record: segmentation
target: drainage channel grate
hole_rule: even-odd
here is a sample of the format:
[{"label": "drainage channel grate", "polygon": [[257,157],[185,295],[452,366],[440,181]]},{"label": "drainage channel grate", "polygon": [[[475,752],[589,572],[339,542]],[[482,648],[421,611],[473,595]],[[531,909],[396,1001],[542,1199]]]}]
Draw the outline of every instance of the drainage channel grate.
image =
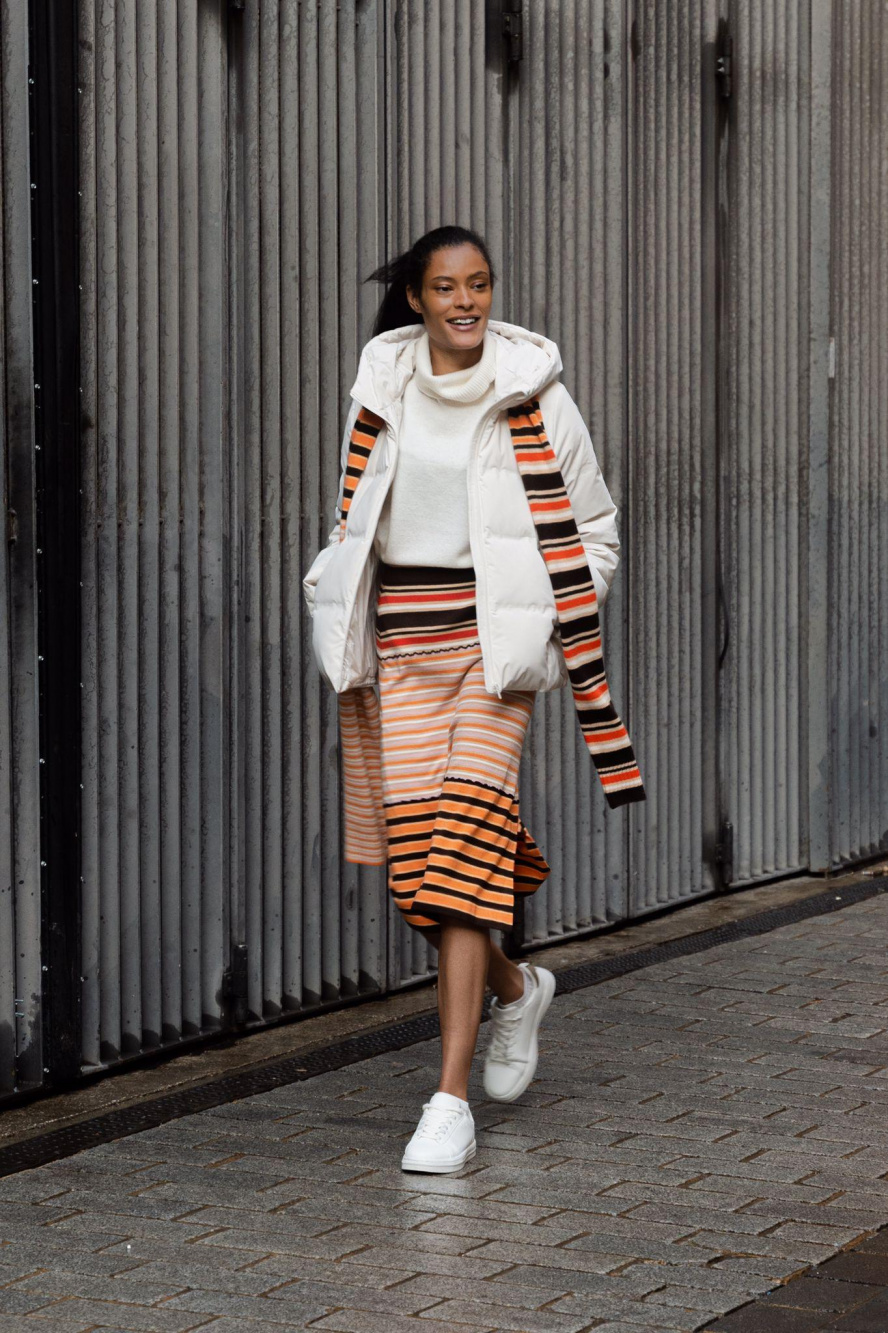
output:
[{"label": "drainage channel grate", "polygon": [[[350,1038],[308,1054],[293,1056],[88,1119],[0,1149],[0,1177],[32,1168],[227,1102],[240,1100],[437,1037],[440,1033],[438,1013],[429,1013]],[[824,893],[685,937],[556,971],[556,994],[579,990],[657,964],[694,954],[851,906],[888,891],[888,877]],[[481,1018],[488,1018],[491,996],[486,996]]]}]

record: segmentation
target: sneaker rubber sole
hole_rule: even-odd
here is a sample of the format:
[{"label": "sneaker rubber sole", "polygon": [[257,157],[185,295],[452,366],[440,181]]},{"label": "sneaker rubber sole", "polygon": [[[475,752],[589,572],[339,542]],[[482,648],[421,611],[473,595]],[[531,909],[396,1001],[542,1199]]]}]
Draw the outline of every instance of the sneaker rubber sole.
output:
[{"label": "sneaker rubber sole", "polygon": [[474,1138],[472,1142],[466,1149],[458,1161],[447,1163],[438,1163],[413,1159],[402,1158],[401,1170],[441,1174],[457,1171],[475,1156],[477,1148]]}]

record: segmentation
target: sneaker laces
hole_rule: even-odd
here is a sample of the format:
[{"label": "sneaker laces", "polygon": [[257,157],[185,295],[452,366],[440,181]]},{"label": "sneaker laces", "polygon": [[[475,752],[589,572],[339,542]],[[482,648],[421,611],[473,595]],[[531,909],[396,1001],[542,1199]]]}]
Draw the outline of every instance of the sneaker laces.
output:
[{"label": "sneaker laces", "polygon": [[417,1128],[416,1135],[417,1139],[431,1139],[440,1143],[447,1135],[455,1122],[463,1113],[461,1109],[436,1106],[426,1103],[423,1107],[423,1115]]},{"label": "sneaker laces", "polygon": [[524,1010],[524,1005],[516,1010],[494,1008],[492,1012],[493,1026],[493,1033],[487,1054],[491,1061],[508,1063],[513,1057],[513,1047]]}]

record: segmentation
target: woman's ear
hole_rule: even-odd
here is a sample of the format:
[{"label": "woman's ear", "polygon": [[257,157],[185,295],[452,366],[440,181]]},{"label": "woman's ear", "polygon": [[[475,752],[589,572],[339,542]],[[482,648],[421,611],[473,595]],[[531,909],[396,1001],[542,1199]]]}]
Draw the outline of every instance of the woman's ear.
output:
[{"label": "woman's ear", "polygon": [[417,314],[422,315],[422,308],[420,303],[414,294],[411,288],[407,286],[406,293],[408,303],[413,311]]}]

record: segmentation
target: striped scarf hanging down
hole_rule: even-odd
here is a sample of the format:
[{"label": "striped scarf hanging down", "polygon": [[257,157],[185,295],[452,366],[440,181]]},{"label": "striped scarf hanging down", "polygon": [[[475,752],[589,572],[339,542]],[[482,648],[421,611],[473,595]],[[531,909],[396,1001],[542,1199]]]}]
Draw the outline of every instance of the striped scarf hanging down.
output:
[{"label": "striped scarf hanging down", "polygon": [[553,588],[563,649],[581,730],[594,763],[608,804],[613,807],[646,799],[642,780],[627,730],[620,719],[611,700],[604,667],[597,595],[558,462],[545,430],[539,403],[535,398],[508,411],[509,425],[517,463]]},{"label": "striped scarf hanging down", "polygon": [[[553,588],[562,644],[580,726],[609,806],[614,807],[646,799],[642,779],[627,730],[613,706],[605,674],[597,595],[557,459],[547,436],[537,398],[508,410],[509,426],[519,470]],[[386,860],[386,834],[381,795],[381,745],[378,695],[372,686],[361,686],[338,695],[344,777],[346,789],[345,860],[379,865]],[[367,408],[361,408],[351,433],[341,502],[340,541],[344,540],[349,507],[384,421]]]},{"label": "striped scarf hanging down", "polygon": [[[384,865],[387,859],[387,834],[382,793],[381,719],[378,693],[373,685],[355,687],[337,695],[345,804],[344,815],[344,857],[347,862],[371,865]],[[382,418],[362,407],[351,432],[340,510],[339,542],[345,539],[347,518],[353,497],[383,424]]]}]

